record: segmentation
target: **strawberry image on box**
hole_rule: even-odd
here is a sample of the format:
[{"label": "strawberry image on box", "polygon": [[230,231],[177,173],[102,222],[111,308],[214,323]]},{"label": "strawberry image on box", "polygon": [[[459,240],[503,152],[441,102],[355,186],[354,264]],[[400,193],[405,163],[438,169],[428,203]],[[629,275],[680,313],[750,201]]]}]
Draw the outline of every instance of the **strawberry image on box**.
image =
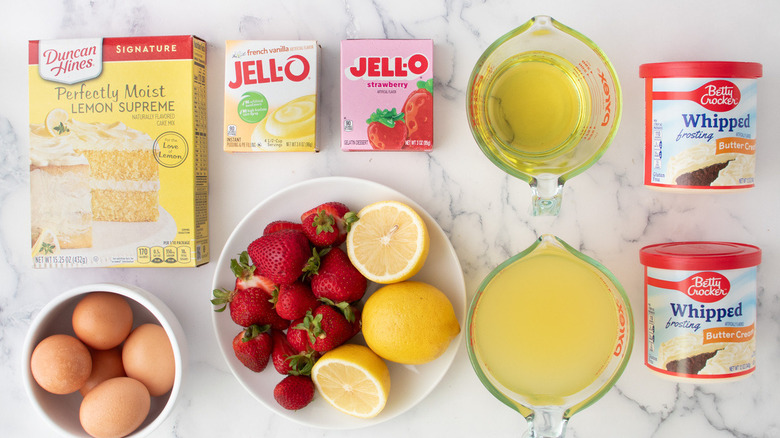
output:
[{"label": "strawberry image on box", "polygon": [[378,40],[345,40],[341,42],[341,148],[346,151],[431,151],[433,146],[433,40]]}]

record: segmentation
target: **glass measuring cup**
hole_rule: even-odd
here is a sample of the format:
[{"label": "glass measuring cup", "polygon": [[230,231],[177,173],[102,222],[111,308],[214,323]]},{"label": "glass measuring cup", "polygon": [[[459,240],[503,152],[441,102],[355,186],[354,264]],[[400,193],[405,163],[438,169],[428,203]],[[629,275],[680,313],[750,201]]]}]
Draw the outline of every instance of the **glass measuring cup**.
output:
[{"label": "glass measuring cup", "polygon": [[532,215],[557,215],[560,209],[562,192],[565,182],[591,166],[603,155],[617,131],[622,109],[620,88],[616,72],[604,53],[587,37],[547,16],[536,16],[521,26],[504,35],[487,48],[475,65],[468,84],[467,112],[472,133],[480,148],[493,163],[506,172],[529,183],[532,190]]},{"label": "glass measuring cup", "polygon": [[472,366],[483,384],[496,398],[519,412],[527,419],[529,428],[524,436],[531,438],[563,438],[570,417],[598,400],[614,385],[627,364],[633,344],[633,319],[629,301],[623,289],[611,273],[599,263],[574,249],[559,238],[546,233],[527,249],[503,262],[485,278],[470,305],[467,320],[467,349]]}]

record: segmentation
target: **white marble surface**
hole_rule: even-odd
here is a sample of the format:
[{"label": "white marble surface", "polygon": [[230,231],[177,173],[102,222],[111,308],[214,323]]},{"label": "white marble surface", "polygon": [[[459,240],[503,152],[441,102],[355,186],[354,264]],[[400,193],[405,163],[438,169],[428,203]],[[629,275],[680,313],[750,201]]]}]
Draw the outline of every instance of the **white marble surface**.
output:
[{"label": "white marble surface", "polygon": [[[519,436],[526,428],[524,420],[485,391],[471,369],[464,344],[444,380],[425,400],[404,415],[368,429],[338,431],[311,429],[273,414],[245,392],[230,373],[216,345],[211,322],[210,286],[216,262],[194,269],[118,269],[34,270],[30,267],[27,126],[27,43],[28,39],[173,34],[195,34],[208,40],[210,208],[211,243],[215,260],[234,226],[255,204],[289,184],[316,177],[334,175],[359,177],[383,183],[410,196],[432,214],[450,237],[462,264],[470,299],[482,278],[499,262],[525,248],[541,233],[553,233],[602,262],[619,278],[632,300],[637,332],[642,333],[642,272],[637,253],[643,245],[672,240],[729,240],[760,245],[765,255],[759,271],[758,366],[753,376],[739,382],[708,385],[679,384],[660,379],[644,368],[641,336],[635,343],[632,359],[617,386],[600,401],[573,418],[568,431],[569,438],[614,437],[780,437],[780,323],[778,193],[780,189],[780,137],[774,119],[780,110],[779,4],[769,0],[738,2],[719,0],[626,2],[621,0],[587,1],[302,1],[122,1],[56,0],[32,2],[2,0],[0,11],[0,337],[0,428],[3,436],[50,436],[52,432],[34,411],[21,385],[21,344],[33,317],[51,297],[69,288],[92,282],[125,281],[153,291],[175,311],[187,333],[190,347],[189,372],[177,409],[153,436],[364,436]],[[619,134],[601,161],[566,185],[561,216],[537,219],[528,215],[530,191],[525,184],[502,173],[483,156],[471,137],[465,118],[465,86],[475,60],[493,40],[537,14],[547,14],[593,38],[611,58],[623,84],[624,112]],[[680,60],[735,60],[763,62],[764,76],[759,82],[757,187],[744,193],[684,195],[653,192],[642,185],[644,99],[638,68],[641,63]],[[321,118],[322,151],[318,154],[230,155],[221,151],[224,40],[229,39],[317,39],[323,46]],[[435,43],[436,144],[433,153],[343,153],[338,148],[338,56],[340,39],[355,38],[432,38]],[[238,186],[249,188],[240,196],[235,195]]]}]

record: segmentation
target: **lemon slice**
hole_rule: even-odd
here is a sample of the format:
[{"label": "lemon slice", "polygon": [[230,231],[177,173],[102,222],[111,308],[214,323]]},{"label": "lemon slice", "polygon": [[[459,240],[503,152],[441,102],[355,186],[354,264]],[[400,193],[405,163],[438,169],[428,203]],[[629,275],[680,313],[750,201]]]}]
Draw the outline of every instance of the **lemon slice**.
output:
[{"label": "lemon slice", "polygon": [[422,268],[428,255],[429,245],[429,235],[424,221],[409,205],[396,201],[380,201],[367,206],[358,212],[358,221],[353,224],[347,236],[347,250],[350,261],[366,278],[377,283],[386,284],[402,281],[410,278]]},{"label": "lemon slice", "polygon": [[318,391],[327,402],[337,409],[347,414],[361,418],[372,418],[379,414],[384,408],[388,398],[390,387],[390,376],[388,367],[383,360],[366,346],[354,344],[345,344],[324,354],[315,364],[311,373],[312,379]]},{"label": "lemon slice", "polygon": [[49,229],[44,229],[36,240],[32,248],[32,255],[33,257],[37,256],[57,254],[60,250],[60,245],[57,237],[55,233]]},{"label": "lemon slice", "polygon": [[68,113],[64,110],[60,108],[55,108],[48,113],[45,120],[45,126],[50,134],[55,137],[64,135],[70,132],[66,123],[69,119]]}]

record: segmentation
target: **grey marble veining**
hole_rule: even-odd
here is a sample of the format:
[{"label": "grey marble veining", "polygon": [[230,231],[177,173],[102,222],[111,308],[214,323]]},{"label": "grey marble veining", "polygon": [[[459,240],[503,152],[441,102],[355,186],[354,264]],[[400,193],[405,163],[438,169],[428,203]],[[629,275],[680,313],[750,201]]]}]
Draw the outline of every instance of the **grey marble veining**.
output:
[{"label": "grey marble veining", "polygon": [[[483,277],[502,261],[529,246],[542,233],[553,233],[610,268],[631,298],[637,335],[630,363],[614,389],[598,402],[571,419],[568,438],[780,437],[780,274],[778,270],[780,199],[780,136],[774,119],[780,109],[780,59],[776,54],[780,38],[780,5],[768,0],[739,4],[723,0],[686,2],[667,0],[653,2],[591,1],[353,1],[126,1],[48,0],[35,3],[3,1],[0,17],[0,225],[0,357],[5,376],[0,383],[0,429],[5,437],[50,436],[52,432],[36,413],[22,387],[21,343],[32,319],[49,299],[73,286],[104,281],[132,282],[157,294],[178,315],[190,343],[189,373],[177,408],[154,437],[315,435],[319,436],[520,436],[526,427],[522,418],[493,398],[476,379],[463,345],[446,377],[429,396],[406,414],[366,430],[335,431],[311,429],[276,415],[255,400],[237,383],[221,356],[211,327],[210,286],[219,253],[234,226],[255,204],[292,183],[326,175],[352,176],[376,181],[407,194],[426,209],[445,230],[459,256],[470,299]],[[195,269],[118,269],[34,270],[30,267],[27,87],[27,43],[30,39],[194,33],[208,41],[208,71],[211,264]],[[553,218],[529,216],[530,190],[526,184],[499,171],[479,152],[466,122],[466,84],[476,59],[493,40],[537,14],[548,14],[590,37],[609,55],[621,80],[624,107],[619,132],[609,150],[598,163],[566,184],[561,215]],[[697,385],[668,381],[648,371],[643,362],[643,278],[638,252],[644,245],[677,240],[726,240],[755,244],[764,250],[758,279],[757,372],[738,382]],[[650,190],[642,185],[644,130],[644,84],[637,72],[641,63],[685,60],[757,61],[764,65],[764,77],[759,79],[757,187],[741,193],[683,195]],[[228,39],[297,39],[316,39],[323,45],[320,120],[321,152],[317,154],[231,155],[221,151],[224,41]],[[338,68],[339,41],[348,38],[433,38],[435,46],[436,141],[432,154],[343,153],[338,148],[339,95]],[[232,188],[247,183],[254,189],[239,200],[232,193]],[[231,420],[239,409],[252,412],[243,423]]]}]

